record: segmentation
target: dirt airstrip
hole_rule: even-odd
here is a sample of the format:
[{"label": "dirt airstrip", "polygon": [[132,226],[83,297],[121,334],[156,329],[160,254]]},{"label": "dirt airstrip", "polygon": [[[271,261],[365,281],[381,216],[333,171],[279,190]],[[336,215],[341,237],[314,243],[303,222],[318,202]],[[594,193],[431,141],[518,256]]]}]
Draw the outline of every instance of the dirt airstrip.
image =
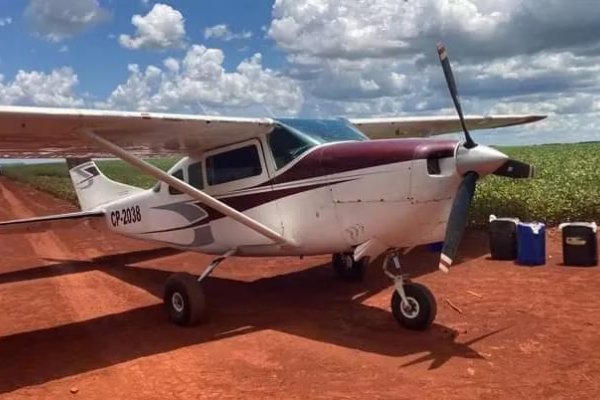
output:
[{"label": "dirt airstrip", "polygon": [[[530,268],[488,260],[486,234],[472,231],[464,240],[459,263],[448,276],[435,271],[436,255],[418,249],[403,261],[414,270],[415,280],[430,286],[439,301],[437,323],[427,332],[411,332],[400,329],[389,313],[390,282],[375,264],[362,284],[350,284],[334,281],[327,257],[267,259],[232,259],[223,264],[205,286],[211,305],[211,321],[200,327],[184,329],[167,323],[160,300],[162,284],[171,271],[198,272],[210,261],[210,257],[161,248],[85,227],[39,235],[0,235],[0,398],[13,399],[161,399],[172,398],[209,399],[273,398],[278,399],[539,399],[600,398],[600,268],[573,268],[561,266],[560,237],[556,232],[549,235],[549,263],[545,267]],[[74,210],[72,206],[20,184],[0,178],[0,219],[5,220]],[[446,299],[463,312],[451,308]]]}]

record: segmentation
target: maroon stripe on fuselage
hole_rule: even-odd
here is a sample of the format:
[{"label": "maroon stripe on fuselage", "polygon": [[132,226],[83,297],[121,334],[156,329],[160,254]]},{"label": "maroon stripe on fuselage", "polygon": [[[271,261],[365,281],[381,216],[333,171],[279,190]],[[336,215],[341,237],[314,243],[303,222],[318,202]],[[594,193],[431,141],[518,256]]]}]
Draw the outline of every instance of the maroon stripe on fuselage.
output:
[{"label": "maroon stripe on fuselage", "polygon": [[[354,179],[342,179],[336,181],[314,184],[310,184],[298,187],[284,189],[266,190],[263,192],[246,194],[224,198],[219,198],[219,200],[240,212],[286,197],[303,192],[322,187],[350,181]],[[193,202],[196,206],[205,210],[208,215],[202,219],[187,225],[159,230],[143,232],[144,234],[169,232],[192,228],[207,224],[217,219],[225,217],[225,215],[218,211],[206,206],[200,202]]]},{"label": "maroon stripe on fuselage", "polygon": [[281,174],[274,177],[260,186],[285,183],[356,170],[419,159],[453,157],[457,141],[453,140],[407,139],[382,139],[378,140],[355,142],[344,142],[331,144],[318,148],[307,154],[288,170]]}]

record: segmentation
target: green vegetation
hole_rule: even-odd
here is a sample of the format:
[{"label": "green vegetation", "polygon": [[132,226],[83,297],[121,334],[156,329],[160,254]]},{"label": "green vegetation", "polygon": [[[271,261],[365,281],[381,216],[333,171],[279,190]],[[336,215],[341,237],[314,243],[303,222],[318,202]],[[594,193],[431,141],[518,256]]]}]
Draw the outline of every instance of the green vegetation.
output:
[{"label": "green vegetation", "polygon": [[[600,143],[583,143],[579,144],[548,145],[523,147],[504,147],[500,150],[516,159],[536,165],[538,177],[532,180],[520,180],[491,176],[479,182],[471,214],[471,224],[476,225],[486,225],[490,215],[517,217],[529,221],[544,221],[551,225],[570,220],[600,221]],[[76,201],[65,163],[5,166],[4,174],[10,177],[30,184],[35,187],[76,203]],[[108,176],[125,183],[147,188],[152,186],[155,180],[140,173],[120,161],[98,161],[99,168]],[[174,163],[174,159],[152,160],[156,166],[166,170]]]},{"label": "green vegetation", "polygon": [[[3,174],[11,178],[28,184],[36,188],[47,192],[76,204],[77,200],[71,181],[68,174],[68,170],[65,162],[54,162],[56,163],[4,165],[3,170]],[[156,183],[155,179],[142,173],[120,160],[98,160],[97,164],[104,174],[110,178],[118,181],[139,187],[145,188],[149,188]],[[178,160],[169,158],[170,159],[156,159],[150,160],[150,163],[166,171]]]},{"label": "green vegetation", "polygon": [[513,158],[535,165],[537,177],[531,180],[519,180],[493,176],[488,177],[479,182],[471,214],[472,222],[478,225],[487,223],[489,215],[517,217],[529,221],[542,221],[554,226],[562,222],[579,220],[586,221],[600,221],[600,141],[595,143],[559,144],[523,147],[506,147],[499,149]]}]

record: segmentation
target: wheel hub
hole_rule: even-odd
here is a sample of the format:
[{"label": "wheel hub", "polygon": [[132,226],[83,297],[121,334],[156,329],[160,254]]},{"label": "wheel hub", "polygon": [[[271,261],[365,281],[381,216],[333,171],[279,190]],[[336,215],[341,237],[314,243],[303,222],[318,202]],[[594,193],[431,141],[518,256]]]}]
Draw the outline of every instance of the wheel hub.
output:
[{"label": "wheel hub", "polygon": [[413,298],[411,297],[407,297],[407,302],[402,301],[401,304],[400,309],[403,316],[409,319],[413,319],[417,317],[419,313],[420,309],[418,302]]},{"label": "wheel hub", "polygon": [[184,309],[184,300],[182,295],[178,292],[174,292],[171,297],[171,302],[174,309],[176,312],[181,313]]}]

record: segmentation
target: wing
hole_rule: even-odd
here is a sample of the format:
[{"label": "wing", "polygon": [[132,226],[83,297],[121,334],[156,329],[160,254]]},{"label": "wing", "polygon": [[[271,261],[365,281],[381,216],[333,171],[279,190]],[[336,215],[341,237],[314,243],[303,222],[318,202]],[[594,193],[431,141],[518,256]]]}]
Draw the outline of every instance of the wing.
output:
[{"label": "wing", "polygon": [[[406,117],[384,118],[350,119],[348,120],[371,139],[395,138],[400,137],[420,137],[443,134],[462,131],[458,117],[450,116],[426,116],[424,117]],[[511,126],[530,123],[544,119],[547,116],[537,115],[509,115],[505,116],[466,116],[465,119],[469,130],[486,129]]]},{"label": "wing", "polygon": [[271,130],[275,122],[268,118],[232,118],[216,116],[205,116],[135,112],[26,107],[0,106],[0,156],[8,158],[100,157],[107,156],[80,134],[89,130],[131,152],[144,156],[153,156],[169,154],[189,154],[249,139]]},{"label": "wing", "polygon": [[83,222],[89,223],[94,220],[100,220],[104,218],[104,212],[100,211],[85,211],[78,212],[23,219],[0,222],[0,234],[27,233],[37,233],[57,229],[69,229]]}]

